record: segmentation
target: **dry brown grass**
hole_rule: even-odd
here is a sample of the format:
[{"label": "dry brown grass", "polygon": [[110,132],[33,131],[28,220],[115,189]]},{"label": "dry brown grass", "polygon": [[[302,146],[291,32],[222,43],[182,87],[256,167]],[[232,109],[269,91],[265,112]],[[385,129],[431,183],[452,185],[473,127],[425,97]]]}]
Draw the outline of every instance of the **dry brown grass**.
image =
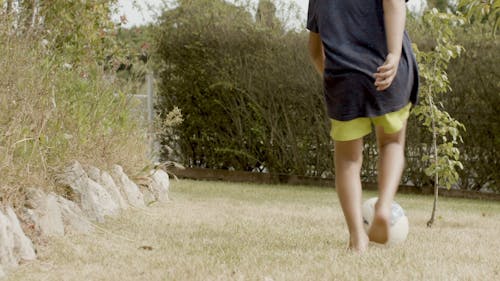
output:
[{"label": "dry brown grass", "polygon": [[[89,236],[73,236],[54,239],[38,248],[40,260],[23,266],[10,276],[10,280],[260,280],[500,280],[500,265],[498,254],[500,247],[500,205],[496,202],[463,200],[442,198],[439,205],[438,219],[433,229],[424,227],[430,214],[432,197],[398,195],[397,201],[405,208],[411,224],[409,237],[403,245],[388,248],[372,245],[366,254],[359,256],[345,252],[347,235],[339,203],[333,190],[313,188],[282,186],[268,186],[211,182],[180,181],[172,183],[171,202],[154,206],[146,211],[127,211],[122,217],[108,221],[101,230]],[[365,192],[366,198],[376,195]]]}]

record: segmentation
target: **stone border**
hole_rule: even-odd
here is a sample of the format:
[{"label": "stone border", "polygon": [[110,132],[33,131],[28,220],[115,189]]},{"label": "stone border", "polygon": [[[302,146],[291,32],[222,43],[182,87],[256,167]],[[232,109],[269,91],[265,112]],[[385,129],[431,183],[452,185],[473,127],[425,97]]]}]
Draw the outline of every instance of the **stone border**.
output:
[{"label": "stone border", "polygon": [[91,166],[84,167],[78,162],[74,160],[57,178],[57,182],[62,186],[67,187],[71,198],[70,200],[54,193],[45,194],[41,188],[28,188],[26,194],[26,202],[24,207],[17,210],[17,215],[11,207],[0,208],[0,279],[22,262],[36,260],[36,253],[34,244],[26,235],[22,227],[29,231],[34,239],[45,237],[62,236],[69,233],[89,233],[94,230],[96,222],[102,223],[109,217],[116,217],[124,210],[130,208],[144,209],[154,202],[165,202],[169,200],[168,194],[170,182],[168,174],[160,169],[153,169],[140,178],[142,189],[125,174],[122,167],[117,165],[113,166],[110,173]]},{"label": "stone border", "polygon": [[[295,185],[312,186],[330,188],[334,187],[334,178],[322,178],[302,176],[250,172],[222,170],[198,168],[183,168],[171,167],[167,170],[174,175],[180,178],[200,180],[222,181],[237,182],[242,182],[264,184],[282,184]],[[445,197],[474,199],[500,201],[500,193],[487,193],[453,189],[449,190],[445,189],[439,189],[439,195]],[[413,186],[401,185],[398,192],[406,194],[433,195],[434,191],[432,187],[424,187],[420,188]],[[374,183],[363,183],[364,190],[377,190],[377,185]]]}]

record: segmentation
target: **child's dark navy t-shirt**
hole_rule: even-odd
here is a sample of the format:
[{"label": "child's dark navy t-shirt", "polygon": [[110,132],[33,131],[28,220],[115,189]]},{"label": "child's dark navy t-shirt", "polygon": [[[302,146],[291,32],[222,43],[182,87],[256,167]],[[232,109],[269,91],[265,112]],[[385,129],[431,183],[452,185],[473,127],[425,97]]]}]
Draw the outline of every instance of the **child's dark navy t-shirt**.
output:
[{"label": "child's dark navy t-shirt", "polygon": [[322,40],[326,58],[325,62],[324,83],[326,105],[329,117],[341,121],[346,121],[361,117],[373,117],[396,111],[404,107],[410,102],[417,104],[418,84],[418,71],[415,56],[412,50],[410,39],[405,31],[403,41],[403,48],[397,75],[389,88],[380,92],[376,90],[373,74],[377,72],[377,68],[383,65],[388,54],[384,23],[383,0],[310,0],[307,24],[307,28],[312,32],[319,33]]}]

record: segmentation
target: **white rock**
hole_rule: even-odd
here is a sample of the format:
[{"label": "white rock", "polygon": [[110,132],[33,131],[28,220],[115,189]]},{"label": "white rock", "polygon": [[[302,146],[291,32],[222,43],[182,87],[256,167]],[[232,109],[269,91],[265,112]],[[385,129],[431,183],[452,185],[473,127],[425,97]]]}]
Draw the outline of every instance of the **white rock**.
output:
[{"label": "white rock", "polygon": [[14,236],[12,232],[12,227],[9,219],[0,210],[0,264],[6,266],[17,266],[18,263],[14,255]]},{"label": "white rock", "polygon": [[117,203],[115,203],[107,191],[100,185],[91,179],[87,179],[86,183],[78,188],[82,190],[80,200],[81,208],[84,213],[91,219],[100,222],[104,222],[105,216],[116,216],[119,212],[119,207]]},{"label": "white rock", "polygon": [[10,221],[12,228],[13,235],[14,241],[14,254],[16,258],[27,261],[33,260],[37,259],[32,241],[25,235],[21,227],[17,216],[11,207],[7,207],[6,214]]},{"label": "white rock", "polygon": [[5,277],[6,275],[1,265],[0,266],[0,279]]},{"label": "white rock", "polygon": [[127,209],[128,205],[126,201],[120,192],[120,189],[118,188],[110,174],[105,171],[102,171],[95,167],[91,166],[87,169],[87,173],[90,178],[98,183],[105,188],[110,195],[114,202],[118,204],[121,209]]},{"label": "white rock", "polygon": [[90,233],[93,229],[92,224],[85,217],[82,211],[77,204],[71,201],[59,196],[57,199],[62,214],[62,218],[64,223],[64,228],[66,233]]},{"label": "white rock", "polygon": [[129,205],[125,199],[122,195],[119,188],[116,184],[112,177],[108,172],[104,171],[102,171],[101,176],[101,184],[109,191],[111,196],[116,200],[119,206],[123,209],[127,209]]},{"label": "white rock", "polygon": [[26,194],[26,201],[25,205],[29,208],[32,209],[38,209],[43,200],[46,196],[44,192],[41,189],[37,188],[28,188]]},{"label": "white rock", "polygon": [[114,165],[112,168],[111,174],[116,184],[120,187],[122,192],[124,196],[128,201],[130,205],[140,208],[145,207],[143,195],[140,191],[137,185],[132,181],[129,178],[123,171],[122,167],[118,165]]},{"label": "white rock", "polygon": [[101,171],[99,168],[92,166],[86,166],[85,169],[87,176],[91,179],[99,183],[100,183]]},{"label": "white rock", "polygon": [[61,211],[58,204],[56,194],[51,194],[45,195],[41,197],[38,196],[39,192],[33,191],[33,189],[28,193],[33,194],[37,194],[36,198],[29,198],[36,203],[36,208],[27,210],[28,215],[42,235],[47,236],[64,236],[64,228]]},{"label": "white rock", "polygon": [[25,209],[25,213],[28,218],[35,226],[37,231],[39,231],[41,235],[48,236],[60,236],[64,235],[64,229],[61,212],[57,201],[57,197],[54,193],[47,195],[37,188],[31,188],[27,190],[27,209]]},{"label": "white rock", "polygon": [[104,221],[105,216],[113,216],[118,214],[120,209],[118,203],[114,202],[111,196],[106,189],[96,182],[89,178],[78,161],[74,161],[71,165],[66,168],[64,174],[60,175],[58,181],[69,186],[70,186],[79,198],[79,202],[82,210],[89,219],[100,222]]},{"label": "white rock", "polygon": [[75,191],[82,193],[81,187],[85,185],[88,179],[88,177],[82,167],[80,163],[74,160],[69,166],[65,168],[64,173],[58,176],[58,181],[61,183],[71,187]]},{"label": "white rock", "polygon": [[169,177],[167,173],[163,170],[159,169],[151,171],[150,176],[152,180],[150,184],[151,191],[152,191],[156,199],[160,202],[165,202],[169,200],[169,196],[168,195],[170,182],[169,181]]}]

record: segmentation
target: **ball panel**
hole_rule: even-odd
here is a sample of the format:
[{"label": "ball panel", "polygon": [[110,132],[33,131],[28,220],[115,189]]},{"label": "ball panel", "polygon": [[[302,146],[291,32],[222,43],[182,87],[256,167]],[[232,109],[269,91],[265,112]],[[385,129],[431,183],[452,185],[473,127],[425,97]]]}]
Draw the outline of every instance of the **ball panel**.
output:
[{"label": "ball panel", "polygon": [[[406,240],[409,230],[409,224],[408,219],[404,212],[403,208],[397,203],[393,202],[391,209],[391,226],[389,232],[389,240],[386,244],[397,244],[402,242]],[[365,201],[362,206],[362,212],[364,229],[368,233],[372,223],[374,214],[375,205],[378,199],[376,196]]]},{"label": "ball panel", "polygon": [[362,206],[362,213],[365,231],[368,232],[369,229],[373,220],[374,212],[375,205],[378,199],[376,196],[365,201]]},{"label": "ball panel", "polygon": [[408,219],[406,216],[402,216],[393,226],[391,226],[389,233],[389,239],[388,244],[392,244],[391,245],[400,243],[405,241],[409,232],[409,224]]}]

